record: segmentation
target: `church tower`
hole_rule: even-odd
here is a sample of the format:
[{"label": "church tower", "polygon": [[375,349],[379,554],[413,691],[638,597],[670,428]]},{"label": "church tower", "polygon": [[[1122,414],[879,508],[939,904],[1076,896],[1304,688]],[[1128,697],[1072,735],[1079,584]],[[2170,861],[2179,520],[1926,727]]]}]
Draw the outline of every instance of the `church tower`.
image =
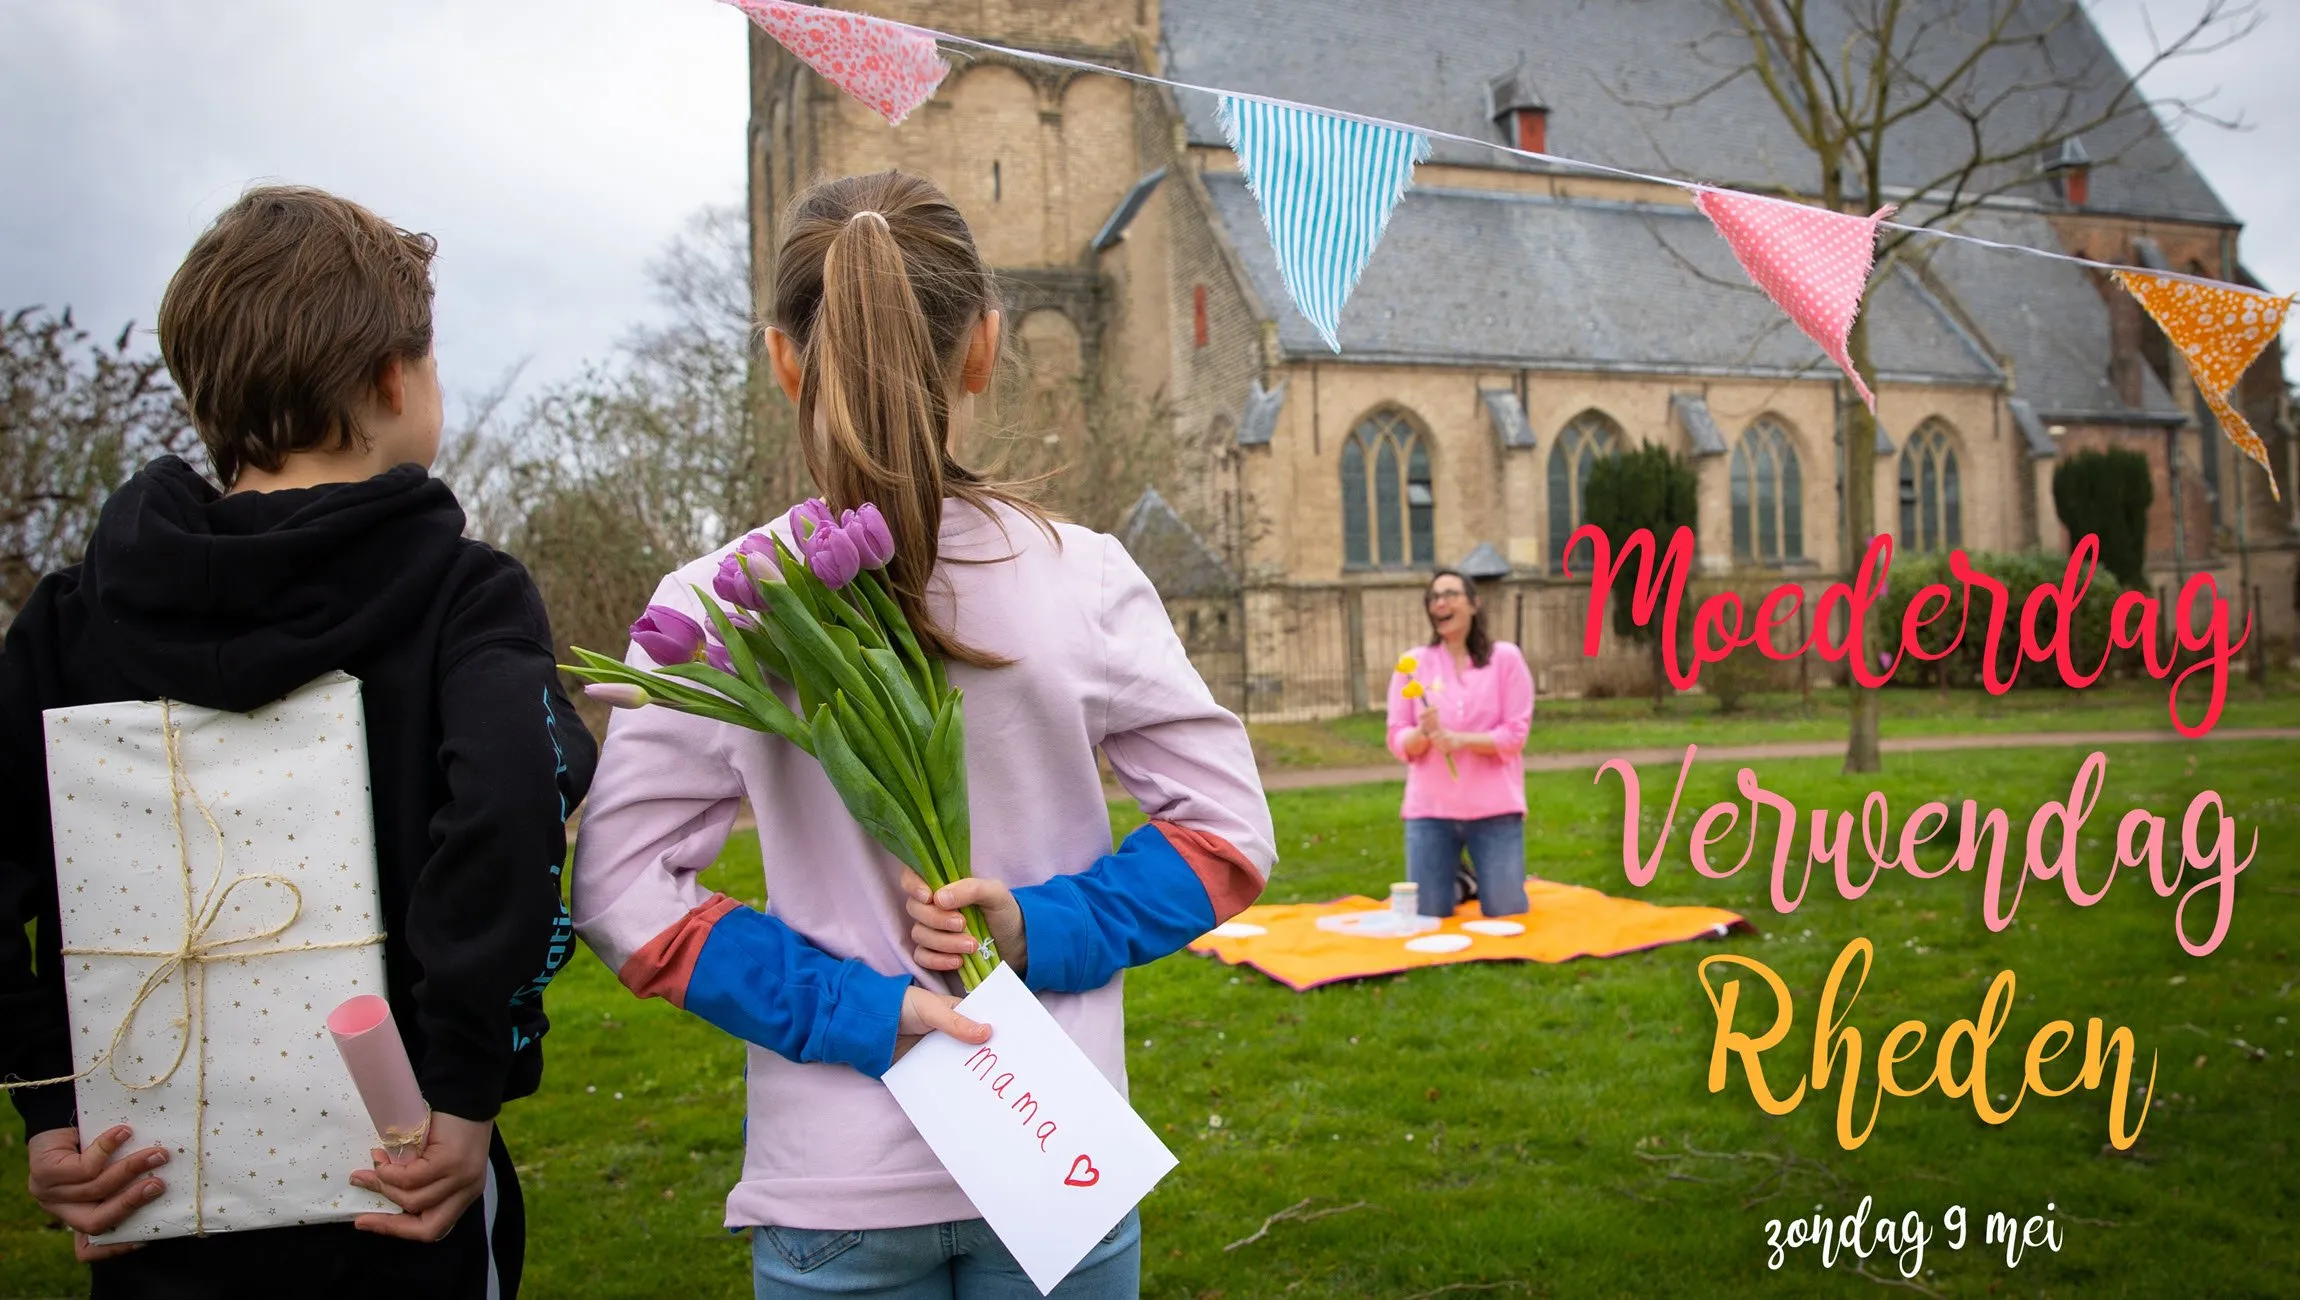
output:
[{"label": "church tower", "polygon": [[[1096,387],[1116,377],[1155,391],[1163,374],[1118,373],[1140,368],[1127,357],[1163,358],[1164,269],[1127,261],[1137,248],[1153,255],[1160,240],[1138,239],[1129,246],[1108,226],[1170,145],[1171,132],[1150,125],[1164,116],[1150,91],[1123,80],[958,48],[946,50],[954,68],[935,95],[897,129],[819,77],[754,26],[750,40],[749,200],[754,300],[763,304],[781,212],[813,180],[895,167],[927,176],[947,190],[966,219],[1008,299],[1007,340],[1036,380]],[[867,0],[839,6],[1089,63],[1131,69],[1154,70],[1158,0]]]}]

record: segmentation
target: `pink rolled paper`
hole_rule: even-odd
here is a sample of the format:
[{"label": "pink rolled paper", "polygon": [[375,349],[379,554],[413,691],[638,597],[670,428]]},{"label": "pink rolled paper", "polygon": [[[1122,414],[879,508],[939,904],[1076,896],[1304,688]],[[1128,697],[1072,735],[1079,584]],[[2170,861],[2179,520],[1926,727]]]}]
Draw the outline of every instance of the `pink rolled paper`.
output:
[{"label": "pink rolled paper", "polygon": [[373,994],[351,997],[328,1015],[327,1025],[391,1163],[404,1163],[413,1159],[423,1146],[431,1116],[385,998]]}]

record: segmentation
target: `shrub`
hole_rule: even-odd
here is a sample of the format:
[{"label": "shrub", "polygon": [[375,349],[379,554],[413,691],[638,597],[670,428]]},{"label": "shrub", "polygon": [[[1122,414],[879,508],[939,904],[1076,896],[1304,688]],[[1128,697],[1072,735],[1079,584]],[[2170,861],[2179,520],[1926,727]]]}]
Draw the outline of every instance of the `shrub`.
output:
[{"label": "shrub", "polygon": [[[1597,460],[1584,488],[1584,519],[1604,532],[1617,556],[1637,529],[1651,529],[1657,549],[1664,548],[1679,529],[1697,526],[1697,479],[1684,457],[1649,442],[1630,452]],[[1659,638],[1660,609],[1646,626],[1632,622],[1632,598],[1638,566],[1628,565],[1617,577],[1612,597],[1614,628],[1617,634],[1652,646],[1653,699],[1658,708],[1667,684],[1662,668]]]},{"label": "shrub", "polygon": [[2098,535],[2102,569],[2112,574],[2126,589],[2146,586],[2147,515],[2154,497],[2148,458],[2137,452],[2124,449],[2083,451],[2059,464],[2053,475],[2053,494],[2056,511],[2074,541],[2088,534]]},{"label": "shrub", "polygon": [[[1918,633],[1918,645],[1936,650],[1954,636],[1964,610],[1964,589],[1950,571],[1946,554],[1896,556],[1885,598],[1876,609],[1875,648],[1889,656],[1900,644],[1903,624],[1916,593],[1934,582],[1947,586],[1952,603]],[[1998,675],[2007,673],[2020,654],[2022,612],[2029,592],[2041,585],[2058,585],[2065,571],[2066,558],[2031,552],[1968,554],[1972,567],[2004,585],[2008,607],[1997,647]],[[1945,660],[1930,663],[1905,655],[1892,678],[1895,686],[1930,686],[1938,681],[1938,672],[1945,667],[1950,687],[1979,684],[1987,639],[1988,596],[1975,591],[1965,632],[1956,651]],[[2072,621],[2071,659],[2080,671],[2089,671],[2109,644],[2109,621],[2113,604],[2124,589],[2105,568],[2096,573]],[[2064,685],[2055,662],[2023,664],[2015,683],[2021,687]],[[2053,615],[2039,610],[2038,640],[2049,640]]]}]

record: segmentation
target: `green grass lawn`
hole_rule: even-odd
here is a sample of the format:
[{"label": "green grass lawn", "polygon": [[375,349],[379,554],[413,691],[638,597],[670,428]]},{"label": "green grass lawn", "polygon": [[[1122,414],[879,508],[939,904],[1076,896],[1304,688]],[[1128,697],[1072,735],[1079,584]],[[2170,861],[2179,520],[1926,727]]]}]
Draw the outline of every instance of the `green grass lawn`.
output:
[{"label": "green grass lawn", "polygon": [[[2184,956],[2145,870],[2123,870],[2104,903],[2080,910],[2051,882],[2031,881],[2013,929],[1992,935],[1981,924],[1978,880],[1885,875],[1861,902],[1839,902],[1824,870],[1796,915],[1773,915],[1758,864],[1723,882],[1696,876],[1684,850],[1694,812],[1730,791],[1731,769],[1697,766],[1650,901],[1724,905],[1749,915],[1759,933],[1600,961],[1453,966],[1294,994],[1251,972],[1180,954],[1128,976],[1130,1064],[1135,1104],[1183,1162],[1146,1203],[1145,1294],[1159,1297],[1583,1295],[1834,1295],[1875,1293],[1847,1257],[1825,1273],[1811,1248],[1766,1271],[1765,1221],[1875,1199],[1879,1216],[1968,1206],[1976,1226],[1961,1252],[1935,1235],[1922,1284],[1943,1296],[2292,1295],[2300,1181],[2290,1162],[2300,1078],[2293,1026],[2300,892],[2291,870],[2299,827],[2290,744],[2217,742],[2116,749],[2079,858],[2089,885],[2107,868],[2119,817],[2137,803],[2178,822],[2192,792],[2215,787],[2259,849],[2222,949],[2203,960]],[[731,1040],[663,1005],[633,1001],[587,956],[553,985],[548,1083],[504,1119],[530,1200],[529,1295],[622,1297],[747,1295],[746,1244],[719,1229],[721,1198],[739,1169],[741,1053]],[[1998,969],[2020,979],[1991,1078],[2017,1079],[2021,1049],[2046,1019],[2104,1017],[2158,1056],[2157,1104],[2133,1153],[2108,1155],[2106,1091],[2028,1099],[2001,1129],[1936,1091],[1888,1101],[1868,1145],[1847,1153],[1833,1139],[1835,1088],[1779,1120],[1760,1114],[1736,1070],[1721,1095],[1704,1086],[1714,1019],[1694,975],[1703,953],[1741,951],[1774,966],[1797,996],[1798,1024],[1767,1065],[1784,1091],[1810,1061],[1812,1006],[1831,960],[1857,934],[1875,943],[1879,960],[1850,1018],[1868,1049],[1898,1020],[1972,1017]],[[1806,809],[1854,807],[1872,785],[1903,815],[1923,800],[1973,798],[2012,812],[2016,854],[2029,809],[2065,794],[2081,753],[2041,749],[1894,757],[1882,779],[1839,776],[1835,759],[1764,763],[1759,777]],[[1401,872],[1395,786],[1290,792],[1273,798],[1283,855],[1270,902],[1378,892]],[[1531,779],[1530,860],[1540,875],[1622,892],[1619,785],[1550,773]],[[82,1288],[60,1233],[41,1231],[26,1200],[0,1196],[0,1295],[62,1295]],[[2036,1247],[2013,1269],[1978,1237],[1988,1213],[2043,1214],[2049,1201],[2064,1238],[2058,1254]],[[720,888],[757,898],[757,847],[744,837],[716,871]],[[1275,1224],[1263,1240],[1226,1252],[1275,1213],[1304,1201],[1347,1212]],[[1675,769],[1646,768],[1648,845]],[[0,1186],[22,1186],[21,1144],[0,1147]],[[1769,1018],[1771,1006],[1750,979],[1745,1019]],[[2256,726],[2261,710],[2234,708],[2230,723]]]},{"label": "green grass lawn", "polygon": [[[1816,685],[1809,704],[1799,692],[1752,695],[1735,712],[1722,712],[1713,695],[1670,695],[1657,712],[1650,699],[1538,699],[1528,752],[1581,752],[1684,744],[1688,738],[1707,746],[1770,742],[1841,741],[1847,729],[1847,691]],[[2016,690],[1995,698],[1978,689],[1959,689],[1946,696],[1929,689],[1899,689],[1882,692],[1883,734],[1888,738],[1926,735],[2143,729],[2171,733],[2165,684],[2144,680],[2104,682],[2080,693],[2061,689]],[[1371,766],[1394,762],[1384,747],[1385,721],[1380,713],[1369,713],[1316,723],[1254,723],[1251,728],[1259,761],[1267,768]],[[2300,674],[2278,671],[2261,687],[2240,676],[2231,682],[2221,727],[2300,726]],[[2183,717],[2200,717],[2204,699],[2199,678],[2183,696]]]}]

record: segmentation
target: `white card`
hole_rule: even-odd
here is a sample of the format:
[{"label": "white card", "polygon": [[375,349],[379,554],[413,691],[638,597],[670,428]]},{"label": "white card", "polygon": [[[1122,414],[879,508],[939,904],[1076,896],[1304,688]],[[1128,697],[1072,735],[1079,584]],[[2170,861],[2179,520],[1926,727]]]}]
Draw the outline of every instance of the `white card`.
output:
[{"label": "white card", "polygon": [[942,1163],[1042,1294],[1048,1294],[1178,1161],[1007,966],[1001,966],[959,1005],[962,1013],[993,1028],[992,1040],[978,1048],[937,1032],[923,1039],[883,1076],[887,1086]]}]

